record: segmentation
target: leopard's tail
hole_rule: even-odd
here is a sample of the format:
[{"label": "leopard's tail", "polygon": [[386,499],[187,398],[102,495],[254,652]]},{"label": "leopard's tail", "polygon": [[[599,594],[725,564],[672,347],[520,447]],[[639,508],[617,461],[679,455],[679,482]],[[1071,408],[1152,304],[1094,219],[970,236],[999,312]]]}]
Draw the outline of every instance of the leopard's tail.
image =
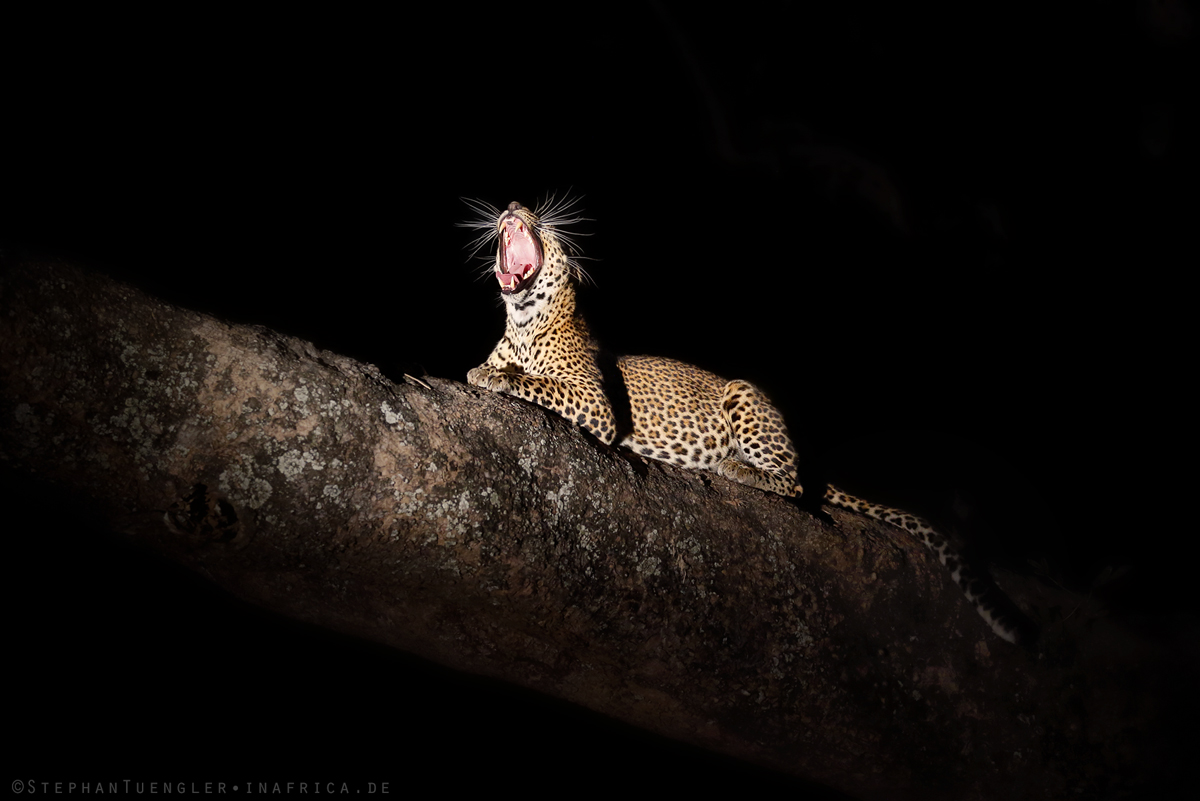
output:
[{"label": "leopard's tail", "polygon": [[1014,604],[988,579],[972,570],[945,536],[924,519],[904,511],[870,502],[852,495],[831,485],[826,488],[824,499],[835,506],[864,514],[904,530],[924,543],[950,572],[952,578],[997,636],[1011,643],[1017,643],[1028,639],[1029,626],[1021,617]]}]

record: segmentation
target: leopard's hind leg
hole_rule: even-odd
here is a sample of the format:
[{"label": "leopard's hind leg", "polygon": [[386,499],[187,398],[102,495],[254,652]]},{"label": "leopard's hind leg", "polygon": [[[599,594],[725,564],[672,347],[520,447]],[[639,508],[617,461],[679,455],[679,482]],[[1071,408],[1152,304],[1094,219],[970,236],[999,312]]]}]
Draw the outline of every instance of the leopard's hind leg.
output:
[{"label": "leopard's hind leg", "polygon": [[757,388],[745,381],[736,380],[726,383],[722,400],[722,412],[734,436],[736,448],[715,467],[717,473],[732,480],[788,497],[798,494],[799,488],[796,483],[796,451],[787,432],[782,415]]}]

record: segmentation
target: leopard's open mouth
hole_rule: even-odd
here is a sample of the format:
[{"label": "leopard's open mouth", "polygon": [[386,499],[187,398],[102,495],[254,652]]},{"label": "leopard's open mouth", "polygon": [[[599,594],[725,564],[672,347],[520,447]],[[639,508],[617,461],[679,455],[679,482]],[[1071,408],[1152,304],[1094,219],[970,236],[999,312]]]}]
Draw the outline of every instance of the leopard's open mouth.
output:
[{"label": "leopard's open mouth", "polygon": [[503,219],[501,223],[498,265],[496,271],[496,276],[500,284],[502,294],[510,294],[522,291],[533,279],[541,265],[542,255],[539,241],[521,218],[510,212]]}]

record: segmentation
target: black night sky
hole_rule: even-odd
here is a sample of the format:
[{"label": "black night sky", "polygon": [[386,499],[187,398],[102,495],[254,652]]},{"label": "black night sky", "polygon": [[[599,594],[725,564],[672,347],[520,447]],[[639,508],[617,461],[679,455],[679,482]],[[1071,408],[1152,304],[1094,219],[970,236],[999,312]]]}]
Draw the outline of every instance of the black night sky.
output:
[{"label": "black night sky", "polygon": [[[123,16],[109,10],[13,19],[2,26],[0,250],[7,259],[52,254],[106,272],[174,303],[238,322],[266,325],[378,366],[395,381],[405,373],[461,379],[487,356],[503,328],[495,286],[467,256],[462,196],[534,206],[550,192],[583,195],[586,266],[594,281],[581,300],[595,333],[614,352],[663,354],[757,383],[781,405],[808,461],[845,488],[940,519],[970,509],[956,524],[993,562],[1027,572],[1044,559],[1056,579],[1083,592],[1106,565],[1134,567],[1107,598],[1122,615],[1158,617],[1179,596],[1172,541],[1144,556],[1150,538],[1196,530],[1186,506],[1195,436],[1178,422],[1195,405],[1192,292],[1180,279],[1195,255],[1198,204],[1195,4],[1150,1],[1115,4],[883,4],[730,3],[706,12],[684,3],[420,7],[420,14],[189,9]],[[33,779],[107,777],[392,781],[393,793],[415,781],[459,788],[621,786],[799,791],[790,781],[639,736],[579,711],[260,614],[51,507],[7,534],[23,541],[10,563],[11,657],[34,709],[9,718],[22,745],[9,755],[14,772]],[[41,499],[22,487],[20,506]]]}]

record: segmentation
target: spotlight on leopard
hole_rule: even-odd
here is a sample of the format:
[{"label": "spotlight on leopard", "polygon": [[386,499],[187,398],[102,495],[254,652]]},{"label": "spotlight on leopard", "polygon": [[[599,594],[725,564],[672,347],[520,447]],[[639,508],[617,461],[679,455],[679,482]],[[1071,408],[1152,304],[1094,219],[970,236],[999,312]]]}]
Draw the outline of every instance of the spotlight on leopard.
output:
[{"label": "spotlight on leopard", "polygon": [[[485,362],[467,373],[470,385],[532,401],[578,424],[606,443],[614,443],[647,457],[692,469],[711,471],[728,479],[787,497],[799,497],[803,490],[797,482],[797,454],[781,414],[755,385],[742,380],[727,380],[695,366],[663,357],[626,355],[615,362],[629,402],[629,421],[618,422],[597,346],[576,306],[576,286],[584,274],[578,262],[579,250],[567,228],[580,220],[576,199],[550,200],[534,212],[514,201],[502,211],[480,201],[466,201],[480,218],[463,226],[478,229],[475,252],[494,243],[496,254],[489,267],[498,283],[507,314],[505,333]],[[934,553],[998,637],[1017,643],[1022,626],[997,608],[995,586],[971,572],[943,534],[919,516],[857,498],[830,485],[823,496],[828,503],[884,521],[916,537]]]}]

